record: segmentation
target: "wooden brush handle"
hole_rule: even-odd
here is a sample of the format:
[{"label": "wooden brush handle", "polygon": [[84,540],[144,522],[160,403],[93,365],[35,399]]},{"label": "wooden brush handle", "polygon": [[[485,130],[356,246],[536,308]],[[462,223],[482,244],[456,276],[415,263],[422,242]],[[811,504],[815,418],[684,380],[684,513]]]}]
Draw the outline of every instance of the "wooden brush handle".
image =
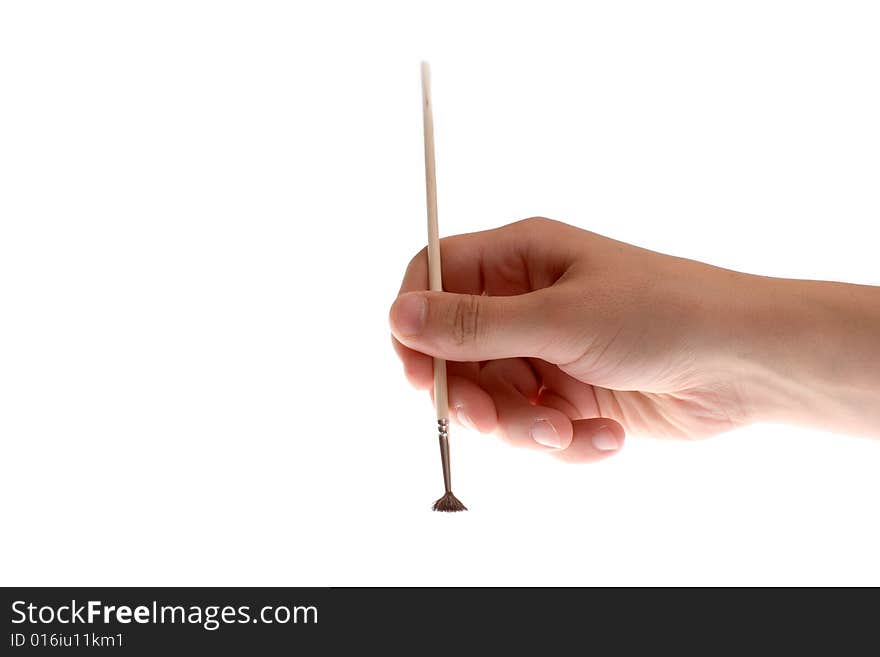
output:
[{"label": "wooden brush handle", "polygon": [[[430,87],[430,68],[426,62],[421,63],[421,75],[423,110],[424,142],[426,186],[427,205],[429,289],[433,291],[443,291],[439,237],[434,143],[433,118]],[[433,358],[434,378],[434,397],[438,420],[449,420],[447,389],[446,361],[439,358]]]}]

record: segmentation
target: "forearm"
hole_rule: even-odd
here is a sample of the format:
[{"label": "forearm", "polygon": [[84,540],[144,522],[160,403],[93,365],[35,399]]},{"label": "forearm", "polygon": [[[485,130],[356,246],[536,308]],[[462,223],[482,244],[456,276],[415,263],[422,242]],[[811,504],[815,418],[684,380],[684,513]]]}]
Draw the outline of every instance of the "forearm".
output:
[{"label": "forearm", "polygon": [[722,315],[728,326],[724,334],[730,342],[728,352],[741,373],[740,394],[754,420],[795,422],[829,430],[880,437],[880,287],[737,275],[732,301]]}]

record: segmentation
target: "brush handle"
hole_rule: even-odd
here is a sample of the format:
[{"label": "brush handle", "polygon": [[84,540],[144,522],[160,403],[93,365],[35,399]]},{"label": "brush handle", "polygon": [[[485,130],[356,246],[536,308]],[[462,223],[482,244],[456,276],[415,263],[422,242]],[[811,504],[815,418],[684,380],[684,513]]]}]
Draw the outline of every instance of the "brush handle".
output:
[{"label": "brush handle", "polygon": [[[433,118],[430,84],[430,68],[426,62],[421,63],[425,165],[427,208],[429,289],[433,291],[443,291],[438,220]],[[446,360],[434,357],[433,361],[434,379],[434,397],[438,421],[449,419],[447,389]]]}]

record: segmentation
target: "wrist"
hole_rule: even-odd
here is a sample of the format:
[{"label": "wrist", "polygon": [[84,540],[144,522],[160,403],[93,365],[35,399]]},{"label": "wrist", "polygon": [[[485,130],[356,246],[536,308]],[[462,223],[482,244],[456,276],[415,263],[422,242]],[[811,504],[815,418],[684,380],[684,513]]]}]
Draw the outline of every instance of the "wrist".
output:
[{"label": "wrist", "polygon": [[793,422],[830,430],[869,434],[880,434],[880,410],[866,412],[867,408],[880,409],[880,379],[877,364],[880,360],[880,289],[839,283],[771,278],[734,273],[724,307],[718,315],[717,330],[722,339],[721,358],[742,402],[744,413],[752,422]]}]

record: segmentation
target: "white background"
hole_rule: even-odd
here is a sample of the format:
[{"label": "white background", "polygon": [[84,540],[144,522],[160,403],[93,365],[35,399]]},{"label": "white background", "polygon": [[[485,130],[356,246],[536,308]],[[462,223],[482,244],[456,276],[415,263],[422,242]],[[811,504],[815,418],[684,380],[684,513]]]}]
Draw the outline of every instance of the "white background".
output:
[{"label": "white background", "polygon": [[880,284],[877,255],[880,208],[880,15],[872,2],[541,3],[8,2],[0,10],[0,583],[8,585],[880,584],[880,442],[777,426],[755,426],[697,444],[631,439],[621,455],[595,466],[567,466],[537,453],[512,451],[494,438],[452,430],[455,488],[471,512],[444,516],[428,509],[443,490],[432,413],[427,396],[409,389],[390,346],[386,315],[407,261],[426,241],[418,61],[426,57],[433,65],[441,231],[446,235],[498,226],[531,215],[545,215],[649,248],[756,273]]}]

